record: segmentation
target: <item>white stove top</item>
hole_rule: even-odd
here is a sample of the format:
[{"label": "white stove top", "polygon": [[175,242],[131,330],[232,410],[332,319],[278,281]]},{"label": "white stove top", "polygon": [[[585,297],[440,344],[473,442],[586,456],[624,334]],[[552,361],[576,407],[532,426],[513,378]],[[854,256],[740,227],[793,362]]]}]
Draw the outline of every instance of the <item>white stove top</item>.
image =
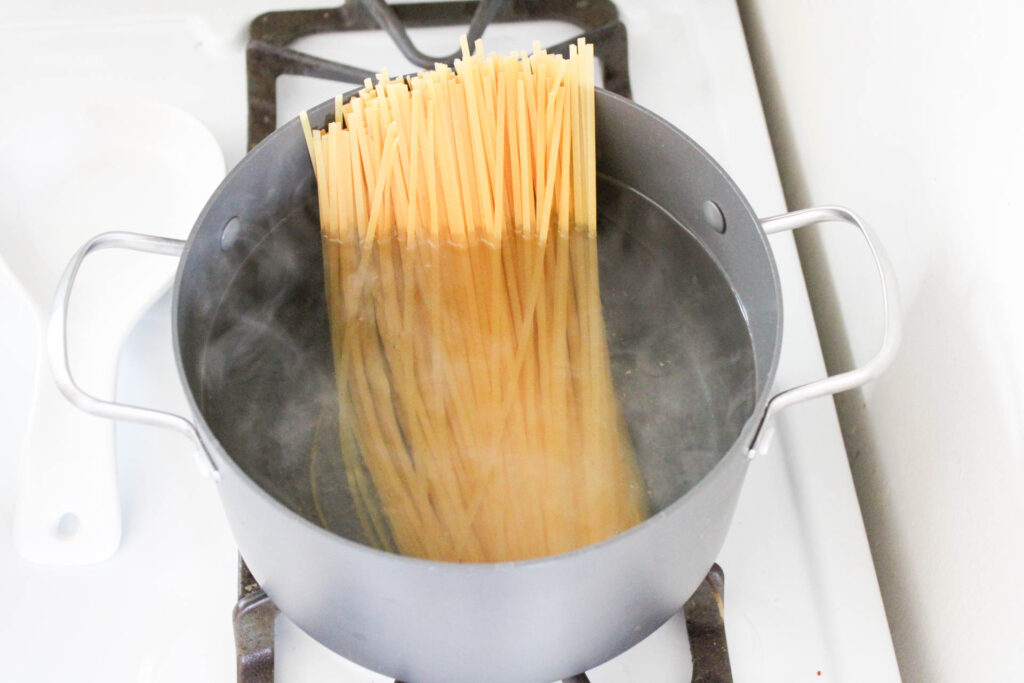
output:
[{"label": "white stove top", "polygon": [[[0,457],[0,665],[5,681],[225,681],[234,678],[234,646],[230,616],[236,597],[236,551],[220,509],[215,484],[198,475],[185,438],[153,428],[124,424],[117,427],[117,452],[124,524],[121,550],[106,563],[83,567],[47,567],[24,562],[13,549],[10,526],[26,412],[24,396],[32,385],[35,340],[28,311],[6,273],[0,268],[0,376],[6,377],[0,403],[0,433],[7,435]],[[772,450],[752,463],[720,561],[725,573],[726,631],[736,681],[898,680],[898,671],[832,402],[819,400],[782,413]],[[230,167],[244,154],[246,130],[244,47],[248,22],[259,12],[310,5],[294,0],[223,3],[104,0],[68,9],[51,0],[10,6],[0,24],[0,83],[8,108],[0,113],[0,130],[7,129],[53,95],[133,95],[166,101],[195,115],[216,135]],[[634,98],[695,138],[726,168],[762,216],[786,210],[738,15],[733,3],[697,0],[669,4],[619,0],[618,7],[629,32],[630,68]],[[117,394],[120,400],[185,412],[185,402],[173,367],[168,296],[162,297],[138,322],[121,353]],[[782,278],[786,332],[777,383],[782,388],[818,377],[825,371],[791,235],[771,237]],[[385,680],[338,658],[279,616],[277,632],[278,681]],[[676,681],[686,653],[676,649],[682,623],[672,622],[649,639],[591,674],[595,682]],[[322,35],[301,44],[305,49],[396,74],[412,70],[386,41],[361,32],[338,40]],[[487,49],[505,52],[573,34],[564,24],[537,24],[529,29],[495,26],[484,35]],[[287,76],[278,82],[281,118],[333,95],[340,87]],[[441,52],[456,31],[411,31],[422,50]]]}]

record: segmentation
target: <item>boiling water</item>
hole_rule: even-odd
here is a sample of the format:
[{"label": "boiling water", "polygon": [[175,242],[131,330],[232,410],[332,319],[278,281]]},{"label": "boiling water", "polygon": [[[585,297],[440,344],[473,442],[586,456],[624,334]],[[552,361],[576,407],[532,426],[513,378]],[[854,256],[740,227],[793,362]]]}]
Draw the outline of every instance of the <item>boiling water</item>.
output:
[{"label": "boiling water", "polygon": [[[726,277],[694,236],[645,197],[613,181],[600,179],[598,241],[601,294],[614,385],[653,513],[667,506],[701,480],[728,451],[752,411],[755,384],[753,354],[746,322]],[[365,542],[339,452],[337,395],[325,301],[322,261],[315,206],[307,202],[272,226],[265,226],[247,247],[227,288],[214,296],[214,321],[202,353],[199,401],[203,416],[225,449],[253,480],[297,513],[341,535]]]}]

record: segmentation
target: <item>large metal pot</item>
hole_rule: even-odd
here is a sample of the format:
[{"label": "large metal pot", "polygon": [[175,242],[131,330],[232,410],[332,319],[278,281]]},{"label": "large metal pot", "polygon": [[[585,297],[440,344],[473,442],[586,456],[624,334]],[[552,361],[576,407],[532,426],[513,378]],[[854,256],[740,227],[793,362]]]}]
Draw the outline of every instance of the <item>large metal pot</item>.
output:
[{"label": "large metal pot", "polygon": [[[412,559],[368,548],[344,506],[345,492],[320,461],[318,486],[340,500],[325,527],[311,508],[311,459],[328,439],[332,376],[324,307],[315,185],[298,121],[286,124],[245,157],[210,199],[187,242],[110,232],[86,244],[69,265],[56,296],[49,339],[54,374],[68,399],[95,414],[174,427],[196,438],[205,465],[218,480],[223,504],[241,554],[275,604],[307,633],[343,656],[390,676],[412,681],[544,681],[570,676],[613,657],[647,636],[680,608],[705,576],[723,542],[749,461],[767,442],[773,412],[797,401],[852,388],[878,375],[890,361],[899,339],[897,305],[891,268],[864,224],[845,209],[820,207],[760,221],[733,182],[698,145],[663,120],[624,98],[598,90],[596,105],[600,208],[599,239],[602,290],[615,382],[656,512],[647,521],[607,541],[566,554],[529,561],[494,564],[453,564]],[[66,305],[77,267],[91,250],[115,246],[181,255],[174,292],[173,329],[178,368],[194,413],[192,419],[96,400],[73,383],[64,352]],[[860,229],[875,257],[881,278],[887,326],[880,352],[866,367],[771,396],[782,337],[780,285],[766,234],[820,222],[842,222]],[[313,125],[323,125],[334,109],[329,101],[309,112]]]}]

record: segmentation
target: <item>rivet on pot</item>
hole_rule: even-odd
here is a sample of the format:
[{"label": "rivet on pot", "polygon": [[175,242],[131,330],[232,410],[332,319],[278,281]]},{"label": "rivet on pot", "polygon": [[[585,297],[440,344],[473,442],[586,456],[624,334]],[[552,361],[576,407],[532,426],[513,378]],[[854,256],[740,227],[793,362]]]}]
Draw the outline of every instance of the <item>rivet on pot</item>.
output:
[{"label": "rivet on pot", "polygon": [[226,222],[221,231],[220,244],[222,250],[227,251],[236,243],[241,231],[241,222],[238,216],[234,216]]},{"label": "rivet on pot", "polygon": [[726,223],[724,215],[719,206],[714,202],[710,200],[705,200],[702,205],[702,211],[703,217],[707,225],[720,233],[724,233],[726,229]]}]

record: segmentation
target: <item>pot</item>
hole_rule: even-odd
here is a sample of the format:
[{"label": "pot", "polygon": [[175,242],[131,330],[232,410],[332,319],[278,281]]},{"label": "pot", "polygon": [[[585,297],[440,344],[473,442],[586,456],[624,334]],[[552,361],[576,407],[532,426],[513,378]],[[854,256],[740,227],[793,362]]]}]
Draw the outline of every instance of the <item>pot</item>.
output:
[{"label": "pot", "polygon": [[[837,207],[816,208],[759,220],[735,184],[708,154],[679,130],[630,101],[598,89],[596,103],[600,274],[613,376],[653,508],[650,519],[606,541],[560,555],[520,562],[459,564],[409,558],[370,548],[361,538],[343,483],[325,462],[334,392],[324,299],[315,183],[298,120],[286,124],[246,155],[212,196],[186,242],[128,233],[105,233],[85,244],[69,264],[56,294],[47,342],[57,384],[73,403],[93,414],[172,427],[195,439],[203,468],[218,480],[220,496],[241,555],[276,606],[312,637],[354,662],[398,679],[416,681],[549,681],[587,670],[633,646],[671,617],[697,588],[721,548],[750,460],[768,445],[773,414],[792,403],[853,388],[881,374],[895,353],[899,336],[898,306],[892,269],[868,227],[851,212]],[[66,363],[64,320],[75,273],[87,253],[114,246],[180,256],[173,298],[173,331],[177,365],[193,413],[190,418],[98,400],[77,388]],[[880,272],[886,325],[879,353],[861,368],[772,395],[772,388],[782,340],[780,284],[767,235],[822,222],[851,225],[864,237]],[[312,124],[323,127],[333,112],[333,101],[310,110]],[[337,503],[327,516],[315,514],[315,489]]]}]

